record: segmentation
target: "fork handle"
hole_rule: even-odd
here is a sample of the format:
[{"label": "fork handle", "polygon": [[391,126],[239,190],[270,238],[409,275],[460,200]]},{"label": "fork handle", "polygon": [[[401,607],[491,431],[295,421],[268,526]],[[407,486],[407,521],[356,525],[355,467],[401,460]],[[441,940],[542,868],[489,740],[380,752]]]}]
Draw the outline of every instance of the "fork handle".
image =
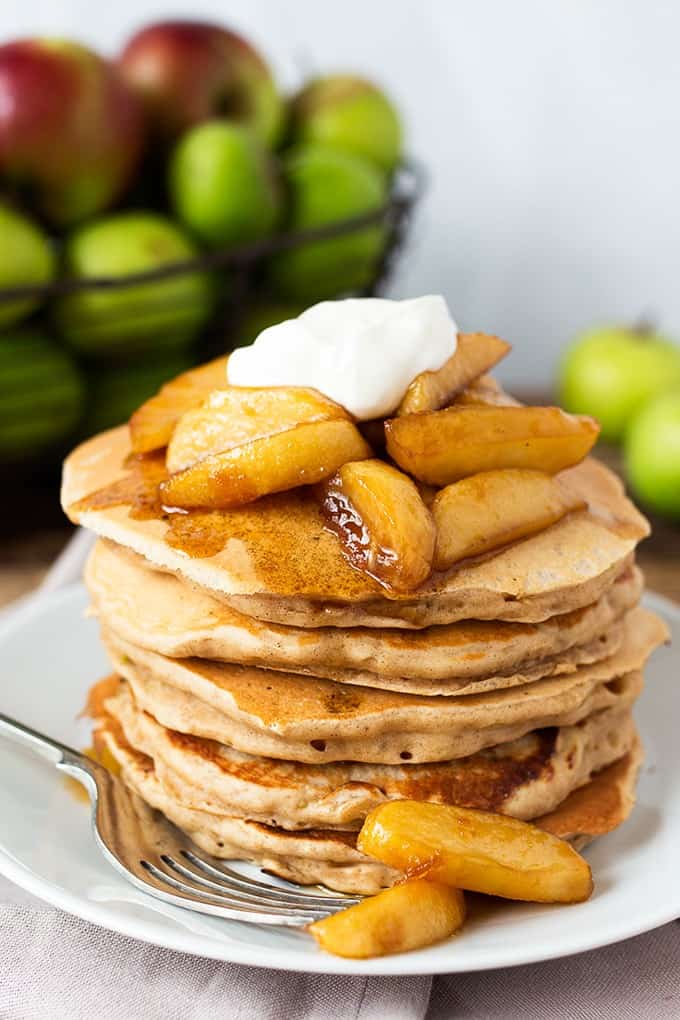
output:
[{"label": "fork handle", "polygon": [[78,751],[31,728],[1,713],[0,714],[0,734],[27,748],[56,766],[65,765],[78,767],[92,774],[92,762]]}]

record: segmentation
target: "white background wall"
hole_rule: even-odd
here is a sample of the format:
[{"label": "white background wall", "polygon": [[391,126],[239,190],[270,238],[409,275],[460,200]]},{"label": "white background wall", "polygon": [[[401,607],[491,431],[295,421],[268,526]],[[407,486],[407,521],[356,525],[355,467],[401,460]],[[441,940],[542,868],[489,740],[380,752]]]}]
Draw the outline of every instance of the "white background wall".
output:
[{"label": "white background wall", "polygon": [[432,181],[409,256],[393,291],[401,296],[442,290],[462,327],[498,332],[518,345],[504,376],[514,384],[548,384],[563,341],[593,321],[654,316],[667,331],[680,335],[680,200],[680,4],[658,0],[355,0],[197,0],[0,0],[0,35],[69,34],[112,53],[136,26],[169,14],[219,18],[250,35],[272,61],[286,84],[294,86],[304,69],[358,69],[381,79],[403,109],[409,129],[409,149],[429,165]]}]

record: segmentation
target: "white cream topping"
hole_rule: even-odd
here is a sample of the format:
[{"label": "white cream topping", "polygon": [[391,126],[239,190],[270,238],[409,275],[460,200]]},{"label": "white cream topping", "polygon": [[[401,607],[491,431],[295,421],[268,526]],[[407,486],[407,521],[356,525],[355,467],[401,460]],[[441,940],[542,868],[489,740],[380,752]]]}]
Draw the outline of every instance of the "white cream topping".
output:
[{"label": "white cream topping", "polygon": [[357,298],[317,303],[297,317],[264,329],[251,346],[237,349],[230,356],[227,369],[228,384],[238,386],[301,386],[313,388],[342,405],[360,421],[387,416],[396,409],[413,379],[422,372],[438,370],[456,350],[457,327],[442,296],[432,295],[401,301],[371,298]]}]

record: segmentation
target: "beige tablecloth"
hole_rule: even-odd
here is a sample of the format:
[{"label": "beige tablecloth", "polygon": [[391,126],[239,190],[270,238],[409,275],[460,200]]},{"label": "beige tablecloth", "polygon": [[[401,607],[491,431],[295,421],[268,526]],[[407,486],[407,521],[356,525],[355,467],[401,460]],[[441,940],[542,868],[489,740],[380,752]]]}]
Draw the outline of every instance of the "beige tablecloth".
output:
[{"label": "beige tablecloth", "polygon": [[676,923],[610,948],[544,964],[474,974],[408,978],[359,978],[288,973],[220,963],[153,947],[90,925],[39,902],[0,878],[0,1019],[5,1020],[218,1020],[454,1020],[618,1020],[628,1016],[643,1020],[670,1020],[680,1017],[680,926]]}]

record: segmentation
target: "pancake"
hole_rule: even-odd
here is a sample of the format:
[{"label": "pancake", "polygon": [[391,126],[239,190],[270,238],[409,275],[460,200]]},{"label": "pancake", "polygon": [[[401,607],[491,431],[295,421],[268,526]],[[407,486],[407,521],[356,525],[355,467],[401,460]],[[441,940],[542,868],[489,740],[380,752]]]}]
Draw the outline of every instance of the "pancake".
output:
[{"label": "pancake", "polygon": [[433,575],[418,591],[397,597],[346,562],[337,538],[324,527],[321,510],[312,491],[305,487],[268,497],[238,509],[206,512],[168,513],[159,505],[157,486],[165,471],[161,459],[131,459],[126,426],[94,437],[76,449],[65,462],[61,501],[70,519],[135,552],[159,568],[176,573],[253,617],[296,626],[426,626],[468,619],[538,621],[595,603],[613,582],[631,563],[636,543],[648,534],[648,524],[626,497],[619,479],[592,458],[561,475],[589,504],[589,510],[570,515],[544,531],[484,558],[464,562],[446,573]]},{"label": "pancake", "polygon": [[[355,833],[320,829],[311,829],[294,832],[261,823],[189,808],[167,793],[156,775],[152,759],[130,747],[118,725],[110,718],[101,720],[99,735],[120,765],[123,780],[152,807],[158,809],[188,835],[201,848],[215,857],[230,860],[248,860],[281,877],[304,885],[320,883],[334,890],[354,893],[371,894],[397,881],[398,873],[360,854],[355,847]],[[593,837],[614,829],[628,816],[634,803],[634,789],[640,761],[639,744],[619,761],[602,771],[588,784],[569,796],[557,810],[536,820],[538,824],[557,835],[571,838],[581,847]]]},{"label": "pancake", "polygon": [[643,576],[636,568],[618,579],[596,604],[535,624],[469,621],[412,631],[382,628],[318,629],[284,627],[250,618],[168,573],[155,570],[139,556],[100,539],[90,557],[84,574],[94,611],[106,627],[131,643],[173,658],[193,657],[293,671],[376,688],[423,694],[466,693],[518,685],[547,676],[574,671],[578,666],[611,656],[622,643],[622,615],[639,601]]},{"label": "pancake", "polygon": [[214,814],[227,814],[289,829],[312,828],[359,829],[369,810],[390,799],[411,799],[452,804],[501,813],[528,820],[555,809],[572,792],[589,781],[592,775],[627,753],[634,743],[634,727],[630,709],[611,708],[594,714],[577,725],[533,731],[522,738],[460,760],[434,765],[379,765],[348,763],[309,765],[246,755],[216,742],[190,736],[162,727],[151,715],[140,710],[128,685],[122,682],[117,693],[105,701],[105,710],[118,722],[129,745],[153,759],[156,776],[167,793],[188,807]]},{"label": "pancake", "polygon": [[630,814],[635,804],[637,778],[644,758],[642,745],[638,735],[631,750],[621,759],[594,777],[592,781],[574,792],[553,812],[536,821],[541,827],[569,841],[577,849],[582,849],[599,836],[605,835],[624,822]]},{"label": "pancake", "polygon": [[390,764],[435,762],[463,757],[545,726],[573,724],[601,709],[632,704],[642,687],[641,669],[651,652],[668,636],[664,622],[640,607],[627,614],[623,644],[612,657],[564,676],[542,680],[516,688],[462,696],[420,696],[358,687],[287,673],[193,659],[173,660],[142,649],[107,631],[102,636],[116,672],[129,681],[138,704],[169,729],[215,740],[250,754],[311,763],[348,760]]}]

